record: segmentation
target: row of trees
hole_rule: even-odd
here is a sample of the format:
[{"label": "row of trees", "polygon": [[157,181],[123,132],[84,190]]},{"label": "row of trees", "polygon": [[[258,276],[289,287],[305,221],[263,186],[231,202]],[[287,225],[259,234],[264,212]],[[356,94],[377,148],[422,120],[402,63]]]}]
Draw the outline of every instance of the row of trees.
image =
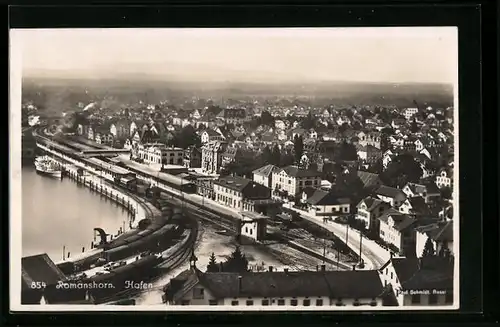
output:
[{"label": "row of trees", "polygon": [[214,254],[213,251],[209,259],[209,263],[207,267],[207,272],[221,272],[219,271],[228,272],[238,272],[240,273],[249,271],[249,262],[244,253],[242,253],[240,248],[238,245],[232,253],[231,253],[230,257],[223,262],[218,263]]}]

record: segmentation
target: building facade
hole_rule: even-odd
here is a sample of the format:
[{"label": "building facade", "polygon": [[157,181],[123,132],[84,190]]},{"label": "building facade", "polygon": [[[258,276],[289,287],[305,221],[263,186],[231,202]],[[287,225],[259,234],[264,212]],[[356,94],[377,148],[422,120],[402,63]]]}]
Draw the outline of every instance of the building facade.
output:
[{"label": "building facade", "polygon": [[308,170],[301,169],[296,166],[289,166],[273,172],[272,177],[273,190],[288,194],[288,196],[295,196],[300,193],[307,187],[314,187],[319,188],[321,184],[321,178],[320,173],[316,171]]},{"label": "building facade", "polygon": [[172,147],[168,147],[163,144],[159,143],[149,143],[145,144],[138,144],[138,158],[142,159],[144,163],[151,164],[161,164],[182,165],[183,163],[184,150],[180,148]]},{"label": "building facade", "polygon": [[209,174],[218,174],[222,166],[222,155],[225,151],[228,146],[226,142],[212,141],[202,146],[201,153],[201,167],[203,172]]}]

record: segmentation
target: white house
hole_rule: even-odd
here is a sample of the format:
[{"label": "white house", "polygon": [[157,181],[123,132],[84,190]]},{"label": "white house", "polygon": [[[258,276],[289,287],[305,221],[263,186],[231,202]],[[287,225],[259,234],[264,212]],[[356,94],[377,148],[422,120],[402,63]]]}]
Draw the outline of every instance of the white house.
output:
[{"label": "white house", "polygon": [[241,235],[256,241],[260,241],[265,239],[267,230],[267,226],[266,221],[267,217],[263,215],[250,212],[242,212],[242,217],[241,222],[240,233]]},{"label": "white house", "polygon": [[416,197],[420,197],[424,198],[426,204],[434,201],[441,196],[441,194],[438,188],[434,182],[428,182],[421,184],[413,183],[409,183],[404,186],[402,190],[408,198]]},{"label": "white house", "polygon": [[415,240],[415,232],[412,227],[416,221],[414,217],[400,212],[395,209],[391,208],[379,217],[380,225],[380,238],[385,242],[392,245],[400,252],[408,251]]},{"label": "white house", "polygon": [[418,108],[407,108],[406,110],[405,108],[404,115],[407,120],[410,120],[412,116],[418,113]]},{"label": "white house", "polygon": [[383,185],[382,185],[375,191],[375,195],[380,199],[385,202],[389,203],[392,207],[398,207],[403,203],[406,198],[406,196],[404,192],[400,189],[390,187]]},{"label": "white house", "polygon": [[201,142],[202,144],[206,144],[213,141],[217,141],[221,142],[225,140],[225,138],[223,135],[216,131],[212,129],[206,129],[208,130],[204,130],[201,134]]},{"label": "white house", "polygon": [[272,179],[273,187],[272,189],[287,193],[290,196],[294,196],[299,193],[306,187],[319,187],[321,180],[321,175],[319,172],[311,170],[300,169],[296,166],[288,166],[275,171],[274,170]]},{"label": "white house", "polygon": [[429,208],[425,202],[424,198],[420,197],[410,197],[412,198],[407,198],[398,208],[399,212],[406,214],[410,214],[421,215],[429,214],[430,212]]},{"label": "white house", "polygon": [[272,165],[267,165],[253,171],[253,181],[257,183],[265,186],[269,188],[272,188],[272,180],[273,172],[279,170],[279,167]]},{"label": "white house", "polygon": [[384,212],[390,208],[389,204],[379,199],[369,196],[359,202],[357,206],[356,219],[359,219],[365,221],[366,227],[369,231],[377,235],[379,234],[379,221],[378,219]]},{"label": "white house", "polygon": [[453,170],[450,168],[442,168],[438,173],[436,177],[436,185],[440,188],[448,187],[452,187],[453,177]]},{"label": "white house", "polygon": [[317,189],[306,201],[308,207],[309,213],[316,216],[329,217],[333,218],[342,215],[347,215],[350,211],[351,199],[347,197],[342,195],[336,194],[336,192]]},{"label": "white house", "polygon": [[183,163],[184,150],[181,148],[172,147],[168,147],[163,144],[157,143],[149,143],[145,144],[138,144],[138,157],[146,163],[151,164],[161,164],[182,165]]},{"label": "white house", "polygon": [[338,307],[340,311],[342,307],[360,306],[374,307],[383,305],[384,290],[378,272],[374,270],[352,271],[326,271],[323,266],[321,270],[310,272],[274,271],[273,267],[269,267],[269,271],[263,272],[234,273],[228,272],[203,272],[195,267],[196,259],[191,259],[190,269],[183,272],[171,280],[165,288],[163,300],[167,305],[223,305],[237,307],[268,306],[279,307],[291,306],[298,307]]}]

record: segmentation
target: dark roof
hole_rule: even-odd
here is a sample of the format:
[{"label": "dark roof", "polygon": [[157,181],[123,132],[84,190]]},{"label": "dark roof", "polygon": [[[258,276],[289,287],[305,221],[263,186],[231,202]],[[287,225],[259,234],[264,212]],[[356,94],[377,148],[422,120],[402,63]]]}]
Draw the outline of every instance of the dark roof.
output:
[{"label": "dark roof", "polygon": [[378,195],[387,196],[385,197],[395,198],[398,194],[402,194],[403,196],[407,196],[399,189],[390,187],[383,185],[377,189],[375,193]]},{"label": "dark roof", "polygon": [[407,183],[407,185],[413,193],[419,194],[423,194],[424,192],[428,194],[440,194],[440,192],[437,186],[434,182],[426,182],[422,184],[411,183]]},{"label": "dark roof", "polygon": [[380,181],[379,176],[380,175],[363,171],[359,171],[358,170],[357,175],[363,184],[364,187],[369,187],[374,186]]},{"label": "dark roof", "polygon": [[[390,260],[400,281],[403,290],[449,290],[453,289],[453,259],[435,256],[429,256],[431,257],[415,258],[393,258]],[[385,268],[386,265],[380,269]]]},{"label": "dark roof", "polygon": [[417,231],[424,233],[431,239],[438,242],[444,242],[453,241],[454,236],[453,233],[453,222],[451,219],[450,221],[440,222],[427,225],[416,228]]},{"label": "dark roof", "polygon": [[37,255],[25,257],[22,258],[22,289],[30,289],[32,281],[39,282],[44,282],[48,286],[57,284],[57,282],[62,280],[66,280],[66,276],[64,274],[54,263],[49,257],[46,253]]},{"label": "dark roof", "polygon": [[216,131],[212,129],[207,129],[202,132],[206,132],[209,136],[217,136],[221,137],[221,134]]},{"label": "dark roof", "polygon": [[241,192],[248,184],[252,183],[252,181],[248,179],[236,176],[227,176],[223,177],[220,177],[218,180],[214,181],[214,184],[223,186],[228,188],[234,190]]},{"label": "dark roof", "polygon": [[255,272],[241,273],[217,272],[203,273],[198,270],[194,270],[189,277],[184,277],[184,284],[169,295],[167,290],[167,298],[179,298],[193,287],[199,283],[207,289],[217,298],[266,297],[283,297],[328,296],[332,298],[356,298],[361,299],[382,297],[384,290],[377,270],[351,271],[332,271],[276,272]]},{"label": "dark roof", "polygon": [[312,187],[306,187],[302,190],[303,191],[301,192],[306,194],[308,198],[312,196],[317,190],[316,188]]},{"label": "dark roof", "polygon": [[311,170],[300,169],[296,166],[287,166],[278,171],[278,173],[282,171],[285,171],[287,175],[295,177],[318,177],[322,174],[320,172]]},{"label": "dark roof", "polygon": [[411,210],[417,213],[424,214],[430,213],[429,212],[429,208],[425,202],[424,198],[420,197],[413,197],[408,199],[413,210]]},{"label": "dark roof", "polygon": [[369,196],[359,202],[357,206],[358,209],[362,203],[366,203],[365,204],[367,207],[366,211],[371,211],[379,206],[380,204],[385,203],[382,200]]},{"label": "dark roof", "polygon": [[416,222],[416,219],[411,215],[404,214],[393,208],[390,208],[381,215],[378,219],[384,222],[384,223],[388,223],[390,217],[394,220],[394,224],[393,228],[399,231],[401,231],[412,225],[412,224]]},{"label": "dark roof", "polygon": [[278,170],[279,168],[279,167],[272,165],[267,165],[253,171],[253,173],[261,176],[265,176],[267,177],[271,175],[272,173],[273,172]]},{"label": "dark roof", "polygon": [[329,192],[321,190],[316,190],[312,196],[307,199],[307,203],[311,204],[312,205],[332,205],[349,204],[351,201],[348,197],[336,194],[335,192],[331,191]]}]

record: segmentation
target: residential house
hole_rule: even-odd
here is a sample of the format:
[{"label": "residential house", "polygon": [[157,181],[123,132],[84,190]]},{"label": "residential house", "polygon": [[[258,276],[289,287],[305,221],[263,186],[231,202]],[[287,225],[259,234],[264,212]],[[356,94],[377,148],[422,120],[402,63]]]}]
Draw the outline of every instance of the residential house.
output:
[{"label": "residential house", "polygon": [[357,154],[359,159],[364,161],[368,163],[374,163],[381,159],[382,159],[383,154],[381,150],[375,147],[370,145],[364,146],[359,146],[358,144],[357,150]]},{"label": "residential house", "polygon": [[254,182],[248,179],[236,176],[226,176],[220,178],[214,182],[215,201],[228,207],[241,211],[255,211],[256,207],[256,200],[270,200],[271,196],[271,190],[263,185]]},{"label": "residential house", "polygon": [[199,111],[200,110],[195,109],[191,114],[192,115],[190,115],[193,119],[198,120],[202,117]]},{"label": "residential house", "polygon": [[273,172],[279,170],[279,167],[272,165],[267,165],[253,171],[253,181],[257,183],[265,186],[271,189],[272,189],[273,183],[272,185],[272,180]]},{"label": "residential house", "polygon": [[336,120],[337,125],[341,126],[341,125],[345,124],[349,124],[350,126],[351,122],[351,120],[349,117],[345,116],[341,116],[343,115],[339,116]]},{"label": "residential house", "polygon": [[286,129],[286,125],[284,121],[282,120],[275,120],[275,128],[280,130],[284,130]]},{"label": "residential house", "polygon": [[454,261],[453,257],[444,258],[438,257],[415,258],[393,257],[379,269],[380,278],[384,286],[391,287],[396,298],[399,306],[438,306],[453,305],[454,299],[453,292],[454,278],[453,269]]},{"label": "residential house", "polygon": [[393,158],[397,156],[396,152],[390,149],[387,149],[383,154],[382,158],[382,162],[384,169],[388,169],[387,168],[391,162],[392,162]]},{"label": "residential house", "polygon": [[380,228],[380,239],[386,243],[392,245],[400,253],[412,253],[415,249],[415,231],[413,228],[416,223],[415,216],[404,214],[393,208],[391,208],[383,213],[379,218]]},{"label": "residential house", "polygon": [[416,215],[426,215],[430,214],[430,210],[425,201],[424,198],[420,197],[410,197],[412,198],[408,198],[399,206],[398,210],[402,213]]},{"label": "residential house", "polygon": [[374,192],[377,197],[383,201],[388,203],[393,207],[398,207],[406,200],[406,196],[404,192],[400,189],[390,187],[383,185],[382,185]]},{"label": "residential house", "polygon": [[202,144],[206,144],[210,142],[215,141],[223,142],[225,139],[225,137],[220,133],[219,132],[212,129],[207,129],[202,132],[201,133],[201,142]]},{"label": "residential house", "polygon": [[90,125],[84,124],[78,124],[77,129],[77,135],[82,136],[88,137],[88,134]]},{"label": "residential house", "polygon": [[294,196],[301,192],[304,188],[309,187],[319,187],[321,182],[321,174],[317,171],[301,169],[296,166],[288,166],[273,172],[272,182],[273,184],[273,189],[288,195],[289,196]]},{"label": "residential house", "polygon": [[251,163],[255,160],[255,156],[253,152],[233,145],[232,146],[228,146],[222,155],[221,166],[225,167],[232,163],[236,163],[240,164]]},{"label": "residential house", "polygon": [[312,128],[307,131],[306,130],[305,137],[307,139],[312,139],[316,140],[318,138],[318,134],[316,130]]},{"label": "residential house", "polygon": [[366,229],[370,231],[374,235],[380,235],[380,229],[379,218],[384,212],[390,208],[389,204],[377,198],[369,196],[359,202],[357,206],[357,210],[355,218],[364,221]]},{"label": "residential house", "polygon": [[382,135],[380,132],[364,132],[362,131],[357,134],[358,139],[358,143],[363,146],[372,146],[378,149],[382,148],[381,147],[381,143]]},{"label": "residential house", "polygon": [[170,282],[165,288],[163,299],[167,305],[222,305],[235,307],[272,306],[277,308],[286,306],[299,307],[361,307],[366,306],[371,307],[382,306],[384,291],[381,280],[377,271],[371,270],[326,271],[323,265],[321,270],[311,271],[292,272],[287,270],[279,272],[270,267],[268,272],[247,272],[243,273],[221,272],[202,272],[192,263],[189,270],[184,271],[174,278]]},{"label": "residential house", "polygon": [[157,143],[148,143],[144,144],[138,144],[138,157],[148,164],[162,164],[179,165],[183,165],[184,150],[182,148],[172,147],[168,147],[163,144]]},{"label": "residential house", "polygon": [[427,183],[419,184],[413,183],[409,183],[403,187],[403,191],[408,198],[417,197],[421,197],[424,199],[425,203],[429,203],[434,202],[438,198],[442,196],[438,188],[434,182],[425,182]]},{"label": "residential house", "polygon": [[435,255],[444,256],[448,254],[452,255],[454,254],[453,241],[454,237],[453,230],[453,220],[443,220],[438,222],[427,225],[420,226],[416,228],[416,256],[422,256],[425,246],[429,239],[432,243]]},{"label": "residential house", "polygon": [[406,123],[407,122],[403,119],[395,118],[397,119],[393,119],[391,123],[392,128],[394,128],[396,129],[401,127],[405,125]]},{"label": "residential house", "polygon": [[192,144],[191,146],[184,150],[183,162],[183,166],[187,168],[200,168],[201,166],[201,150]]},{"label": "residential house", "polygon": [[121,119],[116,122],[110,125],[110,132],[114,137],[115,139],[119,139],[121,140],[130,137],[130,132],[131,122],[127,119]]},{"label": "residential house", "polygon": [[223,121],[227,124],[241,124],[248,120],[247,116],[246,111],[245,109],[232,109],[226,108],[221,111],[216,117],[218,120],[222,120]]},{"label": "residential house", "polygon": [[450,187],[451,189],[453,182],[453,169],[451,168],[444,168],[440,169],[436,177],[436,185],[440,188]]},{"label": "residential house", "polygon": [[341,195],[340,195],[333,191],[326,191],[318,189],[306,200],[307,208],[309,213],[316,216],[329,217],[333,218],[342,215],[346,215],[350,213],[351,198]]},{"label": "residential house", "polygon": [[406,120],[410,120],[414,115],[418,113],[418,108],[408,108],[404,110],[404,115],[406,119]]},{"label": "residential house", "polygon": [[202,151],[201,149],[202,155],[201,168],[204,173],[212,174],[216,174],[220,172],[222,161],[222,155],[225,151],[228,145],[226,142],[212,141],[202,146]]}]

